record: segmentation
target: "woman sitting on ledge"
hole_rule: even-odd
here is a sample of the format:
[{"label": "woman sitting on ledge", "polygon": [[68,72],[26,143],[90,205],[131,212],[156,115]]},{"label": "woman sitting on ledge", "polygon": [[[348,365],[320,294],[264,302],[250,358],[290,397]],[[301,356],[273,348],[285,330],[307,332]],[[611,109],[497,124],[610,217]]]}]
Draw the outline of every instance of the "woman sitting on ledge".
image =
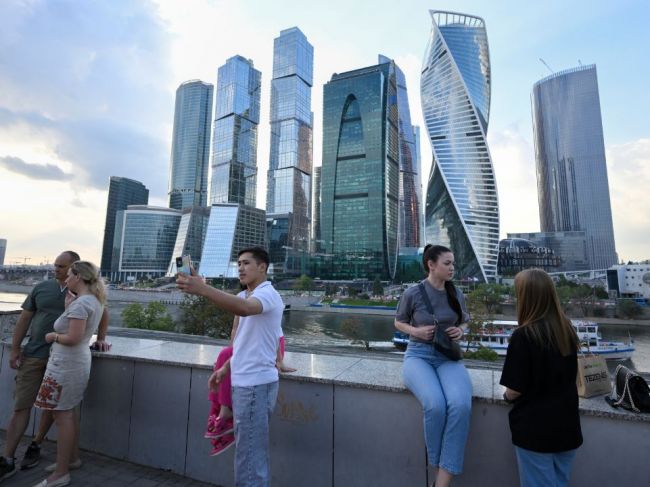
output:
[{"label": "woman sitting on ledge", "polygon": [[451,359],[433,345],[433,340],[436,332],[447,335],[451,340],[458,341],[465,332],[461,325],[469,319],[463,294],[452,283],[454,272],[454,256],[450,249],[442,246],[426,245],[422,262],[429,275],[417,286],[412,286],[403,293],[396,314],[395,325],[398,330],[411,335],[405,355],[403,367],[403,379],[406,386],[416,397],[423,407],[424,415],[424,432],[429,464],[437,470],[435,486],[440,487],[449,486],[453,476],[462,473],[465,446],[468,434],[471,411],[472,387],[468,373],[461,361]]}]

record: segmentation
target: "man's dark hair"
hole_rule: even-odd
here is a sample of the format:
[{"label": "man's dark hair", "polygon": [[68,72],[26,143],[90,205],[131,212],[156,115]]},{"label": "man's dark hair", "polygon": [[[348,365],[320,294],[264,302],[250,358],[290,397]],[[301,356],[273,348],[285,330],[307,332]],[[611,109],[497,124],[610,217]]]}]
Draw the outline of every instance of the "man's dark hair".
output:
[{"label": "man's dark hair", "polygon": [[75,252],[70,250],[66,250],[61,253],[69,256],[72,262],[80,261],[81,260],[79,254]]},{"label": "man's dark hair", "polygon": [[256,246],[249,248],[243,249],[238,252],[238,258],[245,253],[250,253],[259,265],[260,261],[261,262],[265,263],[268,269],[270,263],[269,254],[265,249],[261,247]]}]

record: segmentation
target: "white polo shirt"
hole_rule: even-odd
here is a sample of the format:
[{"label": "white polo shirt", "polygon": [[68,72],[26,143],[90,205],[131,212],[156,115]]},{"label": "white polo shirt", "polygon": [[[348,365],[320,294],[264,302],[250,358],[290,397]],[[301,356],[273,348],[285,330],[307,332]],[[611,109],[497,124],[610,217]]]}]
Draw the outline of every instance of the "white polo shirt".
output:
[{"label": "white polo shirt", "polygon": [[[281,297],[268,280],[257,286],[250,296],[259,300],[262,306],[262,313],[239,318],[239,323],[233,346],[233,355],[231,359],[231,377],[232,385],[243,387],[260,385],[278,381],[278,372],[275,366],[279,339],[282,335],[281,323],[284,307]],[[244,298],[246,293],[242,291],[237,295]]]}]

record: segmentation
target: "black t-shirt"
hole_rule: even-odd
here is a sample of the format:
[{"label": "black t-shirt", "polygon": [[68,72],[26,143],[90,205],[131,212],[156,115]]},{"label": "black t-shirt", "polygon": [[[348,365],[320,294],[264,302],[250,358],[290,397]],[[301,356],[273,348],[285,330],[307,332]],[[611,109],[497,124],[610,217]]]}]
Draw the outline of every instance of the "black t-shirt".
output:
[{"label": "black t-shirt", "polygon": [[557,350],[541,347],[533,341],[523,329],[517,329],[512,333],[500,382],[504,386],[521,393],[509,414],[509,420],[513,445],[536,452],[547,453],[567,451],[579,447],[583,441],[580,424],[576,383],[577,367],[577,352],[564,358]]}]

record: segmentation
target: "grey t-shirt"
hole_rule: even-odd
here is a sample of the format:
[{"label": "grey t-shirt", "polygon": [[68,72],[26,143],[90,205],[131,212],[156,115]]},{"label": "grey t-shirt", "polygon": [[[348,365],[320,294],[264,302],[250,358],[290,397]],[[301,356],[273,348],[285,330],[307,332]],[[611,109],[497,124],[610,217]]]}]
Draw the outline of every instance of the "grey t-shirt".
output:
[{"label": "grey t-shirt", "polygon": [[[433,318],[429,312],[419,290],[419,286],[415,285],[407,289],[402,296],[399,303],[396,314],[396,320],[405,323],[415,327],[434,325]],[[438,290],[432,287],[426,278],[422,282],[429,297],[434,311],[435,317],[442,329],[456,325],[458,320],[457,314],[449,305],[447,295],[445,290]],[[463,315],[462,324],[469,319],[469,315],[466,309],[465,299],[463,293],[456,287],[457,296]],[[410,337],[411,341],[425,342],[415,337]]]}]

